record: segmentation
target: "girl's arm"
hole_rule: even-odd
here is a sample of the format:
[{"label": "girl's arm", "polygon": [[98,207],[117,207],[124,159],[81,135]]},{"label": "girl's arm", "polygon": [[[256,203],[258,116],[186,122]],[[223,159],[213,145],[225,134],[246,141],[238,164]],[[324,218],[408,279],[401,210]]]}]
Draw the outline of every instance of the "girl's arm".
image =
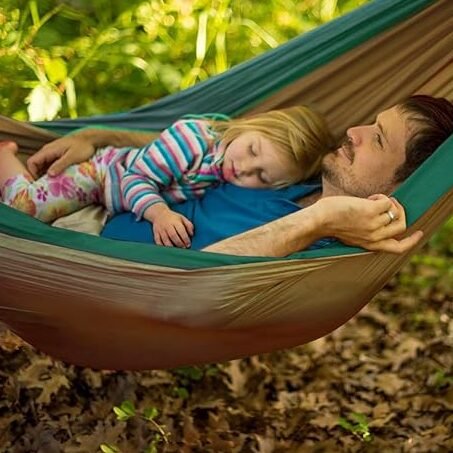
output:
[{"label": "girl's arm", "polygon": [[[381,251],[393,253],[404,253],[416,245],[422,237],[422,231],[417,231],[405,238],[400,237],[406,230],[406,222],[404,209],[395,199],[380,195],[373,199],[362,199],[353,197],[337,196],[324,198],[306,208],[265,225],[206,247],[203,251],[246,256],[262,256],[283,257],[304,249],[317,240],[323,237],[335,237],[348,245],[358,246],[373,251]],[[389,223],[388,209],[392,211],[396,217],[394,221]]]},{"label": "girl's arm", "polygon": [[209,143],[201,137],[203,132],[199,126],[198,121],[180,120],[162,132],[156,140],[140,149],[131,151],[127,168],[121,180],[121,189],[126,206],[131,211],[140,219],[148,208],[157,203],[166,203],[161,195],[162,191],[171,187],[171,191],[166,191],[167,199],[174,203],[185,202],[190,195],[190,189],[183,176],[189,172],[197,173],[201,166],[203,158],[208,151]]},{"label": "girl's arm", "polygon": [[160,134],[154,133],[120,131],[105,129],[97,129],[84,129],[71,135],[59,138],[45,145],[36,153],[28,159],[27,164],[28,169],[35,179],[46,172],[51,176],[55,176],[71,165],[83,162],[91,158],[97,148],[109,145],[120,147],[125,146],[130,146],[139,147],[151,142]]}]

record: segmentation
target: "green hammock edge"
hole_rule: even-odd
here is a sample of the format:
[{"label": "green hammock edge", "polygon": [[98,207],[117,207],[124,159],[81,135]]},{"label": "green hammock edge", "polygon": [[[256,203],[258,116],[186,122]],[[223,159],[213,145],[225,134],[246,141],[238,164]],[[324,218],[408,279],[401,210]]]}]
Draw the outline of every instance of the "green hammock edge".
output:
[{"label": "green hammock edge", "polygon": [[[179,269],[198,269],[229,265],[247,264],[260,262],[279,261],[283,259],[303,259],[340,256],[366,252],[360,248],[344,246],[338,243],[322,249],[299,252],[285,258],[251,257],[218,254],[130,242],[117,241],[49,226],[19,211],[0,204],[0,232],[12,236],[62,247],[127,260],[144,264],[150,264]],[[412,224],[434,203],[445,194],[453,189],[453,179],[450,172],[453,167],[453,135],[393,194],[404,206],[408,206],[406,211],[408,224]]]},{"label": "green hammock edge", "polygon": [[[161,247],[152,245],[115,241],[51,227],[10,208],[0,204],[0,232],[13,236],[54,245],[147,264],[153,264],[172,268],[195,269],[225,265],[282,260],[279,258],[243,257]],[[452,183],[448,184],[448,173],[446,169],[452,167],[452,158],[448,159],[446,149],[451,148],[452,138],[442,147],[444,151],[439,150],[394,194],[407,208],[408,225],[411,224],[441,196],[451,190]],[[339,244],[321,249],[296,253],[284,259],[317,258],[352,254],[364,251],[359,248],[347,247]],[[405,2],[397,1],[398,5],[390,23],[381,23],[382,29],[374,30],[375,34],[404,19],[433,3],[433,0],[416,0],[409,5]],[[381,0],[376,3],[389,5],[390,1]],[[370,39],[370,35],[361,34],[363,40]],[[45,127],[52,130],[51,123],[43,123]],[[330,54],[330,60],[339,55]],[[421,178],[422,182],[410,183]],[[429,195],[426,188],[431,188]],[[356,41],[354,46],[362,43]],[[324,60],[320,65],[328,62]]]}]

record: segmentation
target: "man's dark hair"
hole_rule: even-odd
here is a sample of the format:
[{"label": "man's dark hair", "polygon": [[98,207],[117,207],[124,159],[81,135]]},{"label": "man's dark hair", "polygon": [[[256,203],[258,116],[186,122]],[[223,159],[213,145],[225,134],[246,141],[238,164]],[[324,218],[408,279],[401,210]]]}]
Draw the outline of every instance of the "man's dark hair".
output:
[{"label": "man's dark hair", "polygon": [[415,95],[410,97],[398,105],[399,110],[403,113],[414,128],[415,132],[411,135],[406,144],[406,160],[397,170],[395,174],[395,182],[399,183],[403,181],[413,173],[453,132],[453,104],[445,98],[437,98],[425,95]]}]

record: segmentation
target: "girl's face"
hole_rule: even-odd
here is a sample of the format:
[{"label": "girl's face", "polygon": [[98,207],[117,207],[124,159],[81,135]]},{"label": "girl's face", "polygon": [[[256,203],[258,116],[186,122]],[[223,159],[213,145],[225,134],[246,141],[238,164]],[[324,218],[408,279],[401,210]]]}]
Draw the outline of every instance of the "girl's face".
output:
[{"label": "girl's face", "polygon": [[226,181],[235,185],[243,187],[256,188],[263,188],[272,187],[279,183],[289,180],[294,172],[296,164],[292,162],[291,158],[278,148],[275,144],[258,132],[249,131],[241,134],[227,145],[224,154],[224,158],[222,166],[223,175]]}]

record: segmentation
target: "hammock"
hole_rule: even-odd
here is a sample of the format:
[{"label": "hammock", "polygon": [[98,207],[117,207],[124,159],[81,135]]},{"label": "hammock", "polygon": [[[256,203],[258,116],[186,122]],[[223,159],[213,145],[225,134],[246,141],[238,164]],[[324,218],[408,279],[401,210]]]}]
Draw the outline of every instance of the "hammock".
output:
[{"label": "hammock", "polygon": [[[20,336],[44,352],[74,364],[108,369],[147,369],[216,362],[299,345],[329,333],[355,315],[385,284],[410,256],[367,252],[361,249],[336,245],[319,250],[300,252],[286,258],[241,257],[114,241],[82,233],[49,226],[0,204],[0,320]],[[351,125],[372,121],[376,113],[417,92],[453,99],[453,3],[449,0],[377,0],[349,14],[185,91],[129,112],[74,120],[61,120],[32,126],[3,118],[0,122],[0,139],[15,139],[28,153],[38,149],[47,141],[81,127],[97,125],[128,129],[160,130],[186,113],[221,112],[235,117],[301,103],[313,105],[325,115],[337,136]],[[426,239],[453,213],[453,136],[397,190],[396,195],[406,208],[409,230],[423,229]]]}]

